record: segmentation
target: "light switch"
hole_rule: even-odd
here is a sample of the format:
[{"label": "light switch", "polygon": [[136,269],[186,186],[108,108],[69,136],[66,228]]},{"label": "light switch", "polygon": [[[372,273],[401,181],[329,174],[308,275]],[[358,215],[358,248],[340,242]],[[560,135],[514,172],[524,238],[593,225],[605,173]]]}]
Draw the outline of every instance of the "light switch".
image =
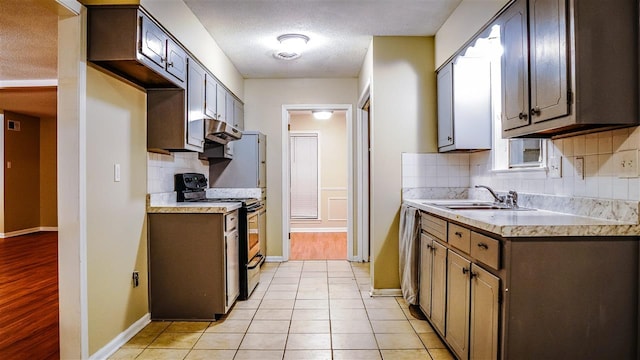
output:
[{"label": "light switch", "polygon": [[552,178],[561,178],[562,176],[562,157],[560,156],[549,157],[549,177]]},{"label": "light switch", "polygon": [[621,178],[633,178],[638,177],[638,150],[631,150],[621,151],[615,154],[614,157],[615,174],[616,174]]},{"label": "light switch", "polygon": [[13,166],[12,165],[11,161],[7,161],[7,169],[9,169]]},{"label": "light switch", "polygon": [[121,180],[121,173],[120,164],[116,164],[118,163],[114,164],[114,182],[120,182]]}]

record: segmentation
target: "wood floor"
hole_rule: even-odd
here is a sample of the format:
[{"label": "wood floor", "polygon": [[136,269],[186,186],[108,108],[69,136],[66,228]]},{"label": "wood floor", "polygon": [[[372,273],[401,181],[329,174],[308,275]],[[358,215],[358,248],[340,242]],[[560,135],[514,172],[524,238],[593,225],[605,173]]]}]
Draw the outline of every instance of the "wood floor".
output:
[{"label": "wood floor", "polygon": [[290,260],[334,260],[347,258],[347,232],[338,232],[336,233],[291,233],[290,248]]},{"label": "wood floor", "polygon": [[0,359],[59,359],[58,265],[58,255],[57,232],[42,232],[0,240]]}]

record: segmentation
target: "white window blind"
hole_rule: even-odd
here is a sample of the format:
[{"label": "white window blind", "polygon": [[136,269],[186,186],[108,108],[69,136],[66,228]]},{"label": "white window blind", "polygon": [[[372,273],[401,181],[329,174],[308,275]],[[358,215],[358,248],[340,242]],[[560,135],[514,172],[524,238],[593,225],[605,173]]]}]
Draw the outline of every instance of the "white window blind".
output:
[{"label": "white window blind", "polygon": [[290,198],[291,204],[291,219],[318,219],[318,195],[319,191],[318,166],[318,135],[314,133],[297,133],[290,134],[291,194]]}]

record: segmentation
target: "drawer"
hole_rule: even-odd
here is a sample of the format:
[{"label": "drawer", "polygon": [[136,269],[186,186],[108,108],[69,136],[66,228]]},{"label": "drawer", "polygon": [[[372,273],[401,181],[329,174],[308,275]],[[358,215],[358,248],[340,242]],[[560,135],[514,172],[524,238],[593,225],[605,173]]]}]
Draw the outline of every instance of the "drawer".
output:
[{"label": "drawer", "polygon": [[428,214],[421,212],[421,229],[426,232],[432,235],[438,239],[442,241],[447,241],[447,222],[444,220]]},{"label": "drawer", "polygon": [[456,248],[463,251],[468,254],[470,251],[470,237],[471,231],[463,227],[453,224],[449,224],[448,235],[448,240],[451,245]]},{"label": "drawer", "polygon": [[225,215],[225,232],[229,232],[232,231],[237,228],[238,224],[238,212],[237,210],[232,212]]},{"label": "drawer", "polygon": [[471,232],[471,256],[477,260],[497,270],[499,269],[500,249],[500,242],[497,240],[475,232]]}]

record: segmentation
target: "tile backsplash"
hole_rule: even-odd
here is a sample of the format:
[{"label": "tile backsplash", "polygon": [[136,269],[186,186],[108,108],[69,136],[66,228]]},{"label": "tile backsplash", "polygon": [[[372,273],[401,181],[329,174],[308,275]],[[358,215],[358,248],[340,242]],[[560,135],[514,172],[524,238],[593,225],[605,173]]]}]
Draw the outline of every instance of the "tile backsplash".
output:
[{"label": "tile backsplash", "polygon": [[181,173],[192,172],[203,173],[208,179],[209,173],[209,165],[208,161],[198,159],[198,153],[192,152],[176,152],[169,155],[147,152],[147,166],[148,172],[147,177],[148,181],[147,190],[149,194],[157,193],[174,192],[174,174]]}]

